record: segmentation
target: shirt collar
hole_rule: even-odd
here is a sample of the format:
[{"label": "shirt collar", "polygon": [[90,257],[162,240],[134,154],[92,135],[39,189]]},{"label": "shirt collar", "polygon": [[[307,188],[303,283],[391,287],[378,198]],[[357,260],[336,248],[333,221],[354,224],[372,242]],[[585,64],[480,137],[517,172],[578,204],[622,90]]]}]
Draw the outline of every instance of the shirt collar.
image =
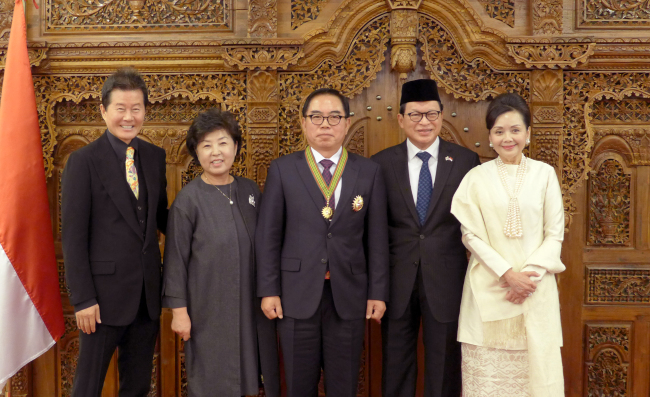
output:
[{"label": "shirt collar", "polygon": [[[326,158],[313,148],[311,146],[310,148],[311,150],[315,160],[317,164],[320,164],[321,159],[322,160]],[[340,147],[338,151],[331,157],[328,159],[331,160],[334,164],[334,165],[338,164],[338,160],[339,161],[342,154],[342,147]]]},{"label": "shirt collar", "polygon": [[417,154],[421,152],[427,152],[431,155],[433,160],[437,161],[439,152],[440,138],[436,137],[435,141],[426,149],[422,150],[418,148],[407,138],[407,153],[409,161],[416,157]]},{"label": "shirt collar", "polygon": [[134,147],[136,154],[138,150],[138,138],[134,138],[128,145],[124,142],[118,138],[113,135],[108,129],[107,132],[107,136],[109,141],[120,161],[126,161],[126,151],[128,147]]}]

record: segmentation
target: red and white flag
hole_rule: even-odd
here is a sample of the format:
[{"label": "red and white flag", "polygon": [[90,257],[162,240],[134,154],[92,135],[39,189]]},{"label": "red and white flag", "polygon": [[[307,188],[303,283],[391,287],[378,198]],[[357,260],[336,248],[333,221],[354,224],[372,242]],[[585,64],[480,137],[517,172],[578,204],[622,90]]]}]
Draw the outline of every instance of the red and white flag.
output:
[{"label": "red and white flag", "polygon": [[14,10],[0,104],[0,391],[10,377],[25,365],[50,349],[64,333],[64,324],[43,161],[41,138],[26,38],[26,26],[23,2],[16,0]]}]

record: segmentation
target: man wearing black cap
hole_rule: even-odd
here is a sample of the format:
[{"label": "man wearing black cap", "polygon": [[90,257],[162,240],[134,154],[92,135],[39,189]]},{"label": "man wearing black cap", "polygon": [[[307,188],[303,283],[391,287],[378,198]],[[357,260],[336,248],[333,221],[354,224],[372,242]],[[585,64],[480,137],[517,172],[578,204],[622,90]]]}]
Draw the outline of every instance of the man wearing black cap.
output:
[{"label": "man wearing black cap", "polygon": [[381,166],[388,193],[388,217],[390,236],[390,291],[388,309],[382,322],[383,370],[382,390],[384,397],[415,396],[417,375],[417,343],[420,324],[422,319],[425,352],[425,397],[461,396],[461,360],[460,345],[456,339],[463,283],[467,267],[466,251],[461,239],[460,224],[450,212],[452,197],[465,174],[480,163],[478,155],[470,150],[439,138],[443,117],[443,109],[435,81],[424,79],[408,82],[403,85],[398,122],[408,138],[403,143],[381,151],[371,158]]}]

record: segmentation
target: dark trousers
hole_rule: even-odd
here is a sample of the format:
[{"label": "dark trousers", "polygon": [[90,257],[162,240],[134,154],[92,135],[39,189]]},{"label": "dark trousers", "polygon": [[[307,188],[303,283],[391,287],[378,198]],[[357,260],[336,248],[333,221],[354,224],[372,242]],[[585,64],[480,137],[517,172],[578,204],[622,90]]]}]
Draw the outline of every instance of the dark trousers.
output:
[{"label": "dark trousers", "polygon": [[105,378],[112,355],[118,348],[119,392],[119,397],[146,397],[150,389],[154,350],[159,328],[159,319],[151,320],[146,306],[146,298],[142,295],[139,310],[134,321],[126,326],[113,326],[101,324],[96,324],[96,331],[91,334],[80,333],[79,342],[79,356],[73,386],[72,397],[100,397]]},{"label": "dark trousers", "polygon": [[433,316],[429,308],[422,282],[421,272],[420,270],[408,305],[403,316],[398,319],[390,319],[386,314],[382,320],[382,344],[383,350],[382,367],[382,392],[384,397],[415,397],[417,377],[417,346],[420,324],[422,320],[424,348],[425,346],[425,374],[424,397],[459,397],[461,393],[461,349],[457,337],[458,322],[444,323],[438,322]]},{"label": "dark trousers", "polygon": [[351,320],[344,320],[339,317],[335,308],[329,281],[325,281],[325,285],[320,305],[315,314],[310,319],[297,319],[286,317],[277,321],[283,355],[287,388],[287,397],[318,397],[318,385],[322,367],[324,371],[325,391],[328,396],[337,397],[356,396],[357,392],[360,362],[365,332],[365,319]]}]

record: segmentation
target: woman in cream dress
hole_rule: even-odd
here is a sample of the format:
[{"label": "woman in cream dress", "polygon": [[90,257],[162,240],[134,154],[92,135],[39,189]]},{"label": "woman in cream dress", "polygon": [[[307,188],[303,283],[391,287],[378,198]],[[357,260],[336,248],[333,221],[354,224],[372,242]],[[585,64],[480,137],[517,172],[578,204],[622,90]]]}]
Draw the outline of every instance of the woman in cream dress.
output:
[{"label": "woman in cream dress", "polygon": [[461,223],[464,245],[472,252],[465,281],[459,321],[458,339],[462,344],[463,397],[488,396],[508,397],[513,396],[555,397],[565,395],[560,350],[562,342],[558,293],[555,275],[565,269],[560,257],[564,231],[564,218],[562,194],[554,169],[547,164],[527,158],[522,153],[530,138],[530,112],[525,101],[518,94],[501,94],[488,107],[486,119],[490,143],[499,157],[471,170],[461,183],[453,199],[451,211]]}]

